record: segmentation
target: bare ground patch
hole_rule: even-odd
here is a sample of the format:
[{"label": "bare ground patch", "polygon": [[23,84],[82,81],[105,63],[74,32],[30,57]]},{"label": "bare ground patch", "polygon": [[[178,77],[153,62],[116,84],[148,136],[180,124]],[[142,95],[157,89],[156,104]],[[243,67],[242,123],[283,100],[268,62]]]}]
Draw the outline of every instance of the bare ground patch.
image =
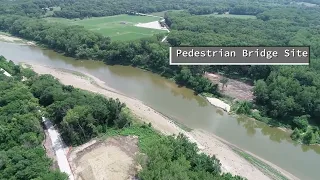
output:
[{"label": "bare ground patch", "polygon": [[74,176],[76,180],[126,180],[131,179],[136,175],[136,170],[135,157],[139,150],[137,145],[138,141],[138,138],[134,136],[119,136],[117,137],[113,137],[106,140],[94,140],[73,149],[69,156],[69,160]]},{"label": "bare ground patch", "polygon": [[226,85],[226,86],[223,87],[223,84],[219,81],[224,77],[220,75],[215,73],[207,73],[206,71],[205,75],[208,79],[214,83],[219,85],[219,89],[222,93],[223,94],[230,97],[235,98],[239,100],[243,100],[252,101],[254,97],[253,92],[253,86],[237,80],[229,79]]}]

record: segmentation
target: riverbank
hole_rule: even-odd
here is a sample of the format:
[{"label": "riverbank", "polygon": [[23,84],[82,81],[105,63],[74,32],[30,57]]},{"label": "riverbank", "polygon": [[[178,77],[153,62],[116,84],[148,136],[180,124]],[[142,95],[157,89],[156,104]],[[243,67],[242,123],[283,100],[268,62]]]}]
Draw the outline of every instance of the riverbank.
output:
[{"label": "riverbank", "polygon": [[[85,90],[101,94],[110,98],[118,98],[121,102],[126,103],[127,107],[131,109],[135,115],[136,115],[143,121],[147,123],[150,122],[155,129],[167,135],[182,133],[189,137],[190,141],[195,142],[203,152],[211,155],[215,155],[221,161],[223,172],[229,172],[235,175],[239,175],[248,178],[249,180],[264,179],[272,179],[270,175],[265,174],[255,166],[251,164],[232,149],[231,146],[220,140],[212,134],[208,133],[204,133],[200,130],[194,130],[190,132],[186,132],[173,123],[173,122],[151,108],[147,106],[137,99],[131,98],[105,85],[104,82],[90,75],[83,75],[49,67],[31,64],[33,70],[40,74],[50,74],[57,78],[64,84],[73,86]],[[271,166],[277,169],[287,176],[288,179],[298,179],[289,173],[274,165]]]},{"label": "riverbank", "polygon": [[2,41],[14,43],[25,44],[25,45],[36,46],[36,43],[31,41],[27,41],[23,39],[16,37],[10,36],[10,35],[6,33],[0,32],[0,41]]}]

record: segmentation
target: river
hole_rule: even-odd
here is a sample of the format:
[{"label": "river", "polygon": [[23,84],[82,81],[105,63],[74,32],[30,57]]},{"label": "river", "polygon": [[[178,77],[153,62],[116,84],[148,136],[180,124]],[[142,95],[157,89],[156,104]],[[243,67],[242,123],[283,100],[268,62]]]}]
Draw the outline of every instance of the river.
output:
[{"label": "river", "polygon": [[263,123],[242,118],[235,118],[228,115],[224,112],[210,105],[204,98],[194,95],[192,91],[186,88],[181,88],[172,82],[155,74],[131,67],[121,66],[107,66],[101,62],[76,60],[72,58],[65,57],[53,51],[42,48],[3,42],[0,41],[0,54],[10,60],[16,62],[27,62],[67,69],[88,73],[102,80],[109,86],[128,95],[141,100],[154,109],[174,118],[178,122],[192,128],[201,128],[213,133],[235,145],[243,149],[251,152],[277,165],[303,180],[314,180],[318,179],[318,169],[320,166],[320,146],[308,146],[293,143],[290,139],[289,134],[277,128],[272,128]]}]

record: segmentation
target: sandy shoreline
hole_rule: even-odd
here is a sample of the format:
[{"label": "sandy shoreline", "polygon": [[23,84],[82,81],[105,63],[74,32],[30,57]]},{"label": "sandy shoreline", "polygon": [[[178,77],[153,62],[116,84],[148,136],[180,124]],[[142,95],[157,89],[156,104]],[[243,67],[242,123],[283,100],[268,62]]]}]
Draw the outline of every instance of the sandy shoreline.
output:
[{"label": "sandy shoreline", "polygon": [[[106,86],[104,82],[88,74],[84,74],[89,77],[84,77],[77,75],[74,73],[41,65],[31,64],[33,70],[39,74],[50,74],[57,78],[62,83],[66,85],[71,85],[78,88],[100,94],[110,98],[117,98],[122,102],[126,104],[128,108],[143,121],[147,123],[151,123],[154,128],[166,135],[182,133],[188,137],[191,141],[196,143],[201,151],[209,155],[214,155],[221,161],[223,172],[229,172],[234,175],[239,175],[245,177],[250,180],[265,180],[272,179],[249,162],[234,152],[229,143],[213,134],[200,130],[194,130],[190,132],[186,132],[176,125],[170,120],[146,105],[141,101],[127,96],[112,88]],[[265,162],[279,171],[289,179],[293,180],[298,179],[289,173],[274,165],[267,161],[255,156],[257,158]],[[253,154],[249,153],[249,154],[254,156]]]}]

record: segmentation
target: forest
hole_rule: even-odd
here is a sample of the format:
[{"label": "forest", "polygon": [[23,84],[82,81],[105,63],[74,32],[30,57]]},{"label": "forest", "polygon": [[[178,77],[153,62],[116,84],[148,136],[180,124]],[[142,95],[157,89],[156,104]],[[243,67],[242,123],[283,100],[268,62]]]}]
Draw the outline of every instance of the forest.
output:
[{"label": "forest", "polygon": [[[164,0],[160,1],[154,0],[145,1],[141,0],[121,0],[117,1],[107,0],[76,0],[19,0],[21,1],[0,0],[1,4],[4,4],[0,8],[0,14],[15,14],[32,17],[42,17],[47,15],[48,10],[52,12],[51,16],[67,18],[71,19],[74,18],[82,18],[106,16],[124,14],[130,11],[145,13],[159,12],[169,10],[186,10],[192,14],[201,15],[215,13],[223,13],[228,12],[232,14],[245,15],[256,15],[263,12],[268,9],[275,7],[287,6],[290,5],[296,8],[295,4],[290,4],[291,0],[280,0],[274,1],[254,0],[249,2],[246,0],[231,0],[227,1],[221,0],[176,0],[178,1]],[[53,10],[54,7],[59,7],[59,10]]]},{"label": "forest", "polygon": [[[45,116],[51,119],[62,135],[63,140],[70,145],[79,145],[84,143],[99,135],[117,132],[117,135],[129,135],[125,132],[130,132],[141,138],[139,146],[142,151],[147,154],[148,161],[144,164],[144,168],[138,174],[139,178],[143,180],[154,179],[182,179],[205,180],[213,179],[224,180],[245,180],[241,177],[237,176],[233,176],[229,173],[221,173],[221,165],[219,160],[214,156],[208,156],[202,153],[198,153],[199,150],[195,143],[190,143],[186,137],[181,134],[176,137],[170,136],[163,136],[157,133],[152,129],[151,124],[148,125],[142,124],[135,120],[125,105],[118,100],[110,99],[69,86],[62,85],[59,81],[50,75],[38,75],[31,70],[22,68],[11,61],[7,61],[4,57],[0,56],[0,67],[11,73],[14,77],[7,77],[0,72],[0,139],[1,137],[0,145],[1,149],[0,154],[1,159],[0,166],[0,179],[27,179],[66,180],[66,175],[54,170],[50,170],[51,160],[46,157],[46,153],[42,145],[44,139],[44,135],[40,121],[41,115],[38,110],[40,108],[45,108]],[[23,76],[28,79],[21,82]]]},{"label": "forest", "polygon": [[54,124],[58,126],[65,143],[72,145],[80,145],[95,137],[100,133],[105,133],[108,128],[123,128],[130,125],[130,118],[125,110],[125,104],[113,99],[107,99],[101,96],[94,95],[69,86],[65,86],[59,83],[60,82],[50,75],[41,75],[43,76],[29,78],[27,82],[26,82],[35,98],[39,99],[39,104],[46,108],[47,116]]}]

